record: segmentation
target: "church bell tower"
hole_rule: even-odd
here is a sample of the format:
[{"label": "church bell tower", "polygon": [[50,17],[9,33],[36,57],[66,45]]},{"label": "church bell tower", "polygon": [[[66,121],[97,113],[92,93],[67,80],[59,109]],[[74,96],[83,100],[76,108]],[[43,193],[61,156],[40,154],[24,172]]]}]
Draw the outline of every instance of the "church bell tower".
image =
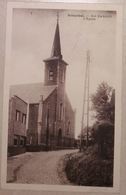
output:
[{"label": "church bell tower", "polygon": [[[66,95],[65,88],[66,72],[66,68],[68,64],[63,60],[63,56],[62,56],[60,39],[59,22],[57,18],[56,30],[55,28],[55,30],[53,43],[52,47],[51,56],[48,58],[44,60],[45,64],[45,74],[44,85],[47,86],[55,86],[55,100],[52,106],[52,101],[49,101],[48,99],[49,106],[50,104],[50,110],[49,109],[50,114],[55,110],[55,114],[53,114],[54,121],[53,122],[54,126],[53,124],[55,135],[55,144],[58,146],[62,146],[64,142],[66,129],[66,105]],[[51,109],[51,108],[55,108],[53,109]]]},{"label": "church bell tower", "polygon": [[63,59],[61,52],[60,34],[59,29],[59,22],[57,19],[57,23],[55,31],[54,39],[52,49],[51,56],[48,58],[44,60],[45,64],[45,74],[44,85],[48,86],[49,85],[56,85],[62,87],[60,86],[65,86],[66,69],[67,64],[68,65]]}]

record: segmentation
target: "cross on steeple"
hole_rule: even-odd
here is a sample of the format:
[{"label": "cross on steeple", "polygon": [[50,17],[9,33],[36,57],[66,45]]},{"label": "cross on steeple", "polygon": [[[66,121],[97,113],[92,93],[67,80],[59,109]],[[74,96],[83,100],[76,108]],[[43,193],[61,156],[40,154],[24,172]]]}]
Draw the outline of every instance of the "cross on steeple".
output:
[{"label": "cross on steeple", "polygon": [[59,21],[59,12],[57,10],[57,24]]}]

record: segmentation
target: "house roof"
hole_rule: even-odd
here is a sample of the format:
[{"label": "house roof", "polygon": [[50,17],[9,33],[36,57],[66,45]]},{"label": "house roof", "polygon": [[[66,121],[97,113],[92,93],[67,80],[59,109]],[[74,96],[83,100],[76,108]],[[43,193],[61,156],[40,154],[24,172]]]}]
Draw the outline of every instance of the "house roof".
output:
[{"label": "house roof", "polygon": [[31,84],[24,84],[14,85],[10,87],[10,98],[14,96],[15,95],[22,99],[23,100],[28,103],[38,103],[41,99],[42,95],[43,96],[43,100],[44,100],[55,90],[57,86],[56,85],[48,86],[43,85],[43,83],[35,83]]}]

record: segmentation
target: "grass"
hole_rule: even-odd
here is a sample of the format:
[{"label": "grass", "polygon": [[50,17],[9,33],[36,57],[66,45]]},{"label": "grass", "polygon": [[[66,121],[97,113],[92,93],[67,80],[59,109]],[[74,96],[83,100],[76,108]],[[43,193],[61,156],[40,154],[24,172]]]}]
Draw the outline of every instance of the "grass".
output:
[{"label": "grass", "polygon": [[77,185],[86,186],[93,186],[112,187],[113,185],[113,159],[105,160],[99,158],[97,151],[97,146],[90,146],[86,151],[82,152],[78,152],[73,154],[69,154],[65,156],[66,165],[65,169],[67,177],[71,182]]}]

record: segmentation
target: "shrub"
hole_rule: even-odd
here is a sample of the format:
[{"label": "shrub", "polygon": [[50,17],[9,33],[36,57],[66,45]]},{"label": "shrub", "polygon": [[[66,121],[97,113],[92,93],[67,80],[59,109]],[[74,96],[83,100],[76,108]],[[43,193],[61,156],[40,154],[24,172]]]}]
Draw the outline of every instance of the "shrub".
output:
[{"label": "shrub", "polygon": [[95,125],[94,124],[93,135],[95,142],[96,143],[98,144],[98,151],[99,155],[102,159],[106,159],[113,158],[114,150],[114,125],[111,123],[107,121],[102,121],[100,122]]},{"label": "shrub", "polygon": [[[108,187],[113,186],[113,159],[105,160],[98,158],[97,153],[97,148],[95,145],[94,149],[92,146],[87,153],[87,154],[82,153],[78,153],[78,155],[72,154],[73,155],[68,155],[67,158],[66,169],[65,167],[66,174],[69,180],[73,183],[77,185],[88,186],[106,186]],[[92,149],[92,152],[89,151]]]}]

